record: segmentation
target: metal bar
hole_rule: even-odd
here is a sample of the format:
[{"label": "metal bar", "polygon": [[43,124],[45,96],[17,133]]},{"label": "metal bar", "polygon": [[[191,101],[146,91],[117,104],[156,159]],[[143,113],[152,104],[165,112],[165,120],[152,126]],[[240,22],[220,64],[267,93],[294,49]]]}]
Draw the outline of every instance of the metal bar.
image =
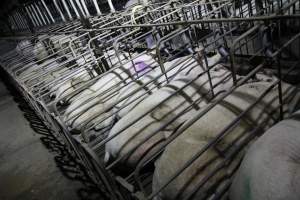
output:
[{"label": "metal bar", "polygon": [[[243,84],[250,78],[260,70],[263,68],[264,64],[260,64],[245,77],[234,86],[231,88],[226,92],[219,98],[217,100],[210,104],[206,107],[200,112],[196,114],[193,118],[188,121],[177,130],[174,134],[170,136],[170,140],[169,140],[165,143],[168,144],[173,140],[180,134],[182,133],[203,116],[208,112],[216,105],[229,95],[237,88]],[[182,167],[165,183],[156,191],[153,191],[149,197],[146,199],[152,199],[171,182],[177,177],[189,166],[190,166],[195,159],[191,159]],[[199,155],[195,155],[195,157],[198,156]]]},{"label": "metal bar", "polygon": [[21,29],[26,29],[25,25],[22,19],[22,17],[21,19],[16,11],[14,15],[18,22],[19,22]]},{"label": "metal bar", "polygon": [[79,8],[79,9],[84,17],[87,17],[86,13],[84,11],[80,2],[80,0],[75,0],[76,3]]},{"label": "metal bar", "polygon": [[102,14],[98,5],[97,0],[92,0],[96,9],[97,13],[97,15],[101,15]]},{"label": "metal bar", "polygon": [[[21,11],[16,13],[18,14],[18,15],[20,19],[22,19],[26,29],[29,29],[29,26],[25,17],[24,19],[21,14],[23,12]],[[20,12],[21,12],[21,13],[20,14]]]},{"label": "metal bar", "polygon": [[63,5],[67,13],[70,20],[73,20],[73,18],[71,14],[67,4],[66,1],[67,0],[62,0]]},{"label": "metal bar", "polygon": [[41,17],[42,21],[43,21],[44,25],[47,25],[47,23],[44,16],[36,3],[35,4],[34,2],[33,7],[34,5],[38,13]]},{"label": "metal bar", "polygon": [[[125,25],[109,27],[98,28],[88,29],[80,29],[72,31],[68,31],[54,32],[57,34],[67,33],[84,32],[98,31],[111,30],[126,28],[130,28],[141,27],[139,28],[148,27],[156,27],[174,25],[187,25],[205,23],[218,23],[222,22],[226,23],[231,22],[245,22],[266,21],[272,20],[293,19],[300,19],[300,14],[296,14],[298,15],[286,15],[266,16],[257,17],[243,18],[234,18],[214,19],[203,19],[199,20],[183,21],[178,21],[165,23],[153,24],[147,24],[129,25]],[[39,33],[48,33],[42,31]]]},{"label": "metal bar", "polygon": [[38,8],[45,18],[47,22],[47,24],[51,24],[51,22],[49,16],[48,17],[47,10],[45,13],[45,8],[43,6],[41,2],[37,2],[37,4]]},{"label": "metal bar", "polygon": [[57,0],[53,0],[55,7],[59,13],[63,22],[66,22],[66,20],[57,2]]},{"label": "metal bar", "polygon": [[86,17],[90,17],[91,16],[88,10],[84,0],[81,0],[81,3],[86,14]]},{"label": "metal bar", "polygon": [[80,14],[79,14],[75,4],[74,5],[74,1],[73,0],[69,0],[70,3],[78,19],[80,19]]},{"label": "metal bar", "polygon": [[113,5],[112,0],[107,0],[108,3],[110,8],[110,11],[113,13],[116,11]]},{"label": "metal bar", "polygon": [[30,10],[29,10],[28,6],[24,6],[27,13],[31,21],[34,26],[38,26],[38,24],[35,19],[31,14]]},{"label": "metal bar", "polygon": [[10,14],[9,19],[10,23],[13,30],[14,28],[14,31],[17,27],[17,26],[11,15]]},{"label": "metal bar", "polygon": [[42,21],[40,16],[38,14],[34,6],[34,4],[31,4],[30,6],[32,10],[34,13],[34,14],[36,17],[40,25],[43,26],[44,25]]},{"label": "metal bar", "polygon": [[55,23],[55,21],[51,13],[46,4],[44,0],[41,0],[41,2],[46,10],[46,11],[48,14],[53,23]]}]

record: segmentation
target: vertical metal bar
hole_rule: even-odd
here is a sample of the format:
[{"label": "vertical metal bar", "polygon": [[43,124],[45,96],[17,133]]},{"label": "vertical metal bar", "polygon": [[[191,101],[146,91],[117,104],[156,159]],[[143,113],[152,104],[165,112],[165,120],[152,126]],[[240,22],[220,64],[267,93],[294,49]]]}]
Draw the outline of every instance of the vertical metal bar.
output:
[{"label": "vertical metal bar", "polygon": [[19,8],[21,9],[20,10],[21,16],[24,20],[25,19],[27,25],[31,33],[32,33],[36,32],[34,30],[34,26],[35,26],[33,21],[30,16],[26,10],[26,7],[24,6]]},{"label": "vertical metal bar", "polygon": [[11,28],[14,30],[16,30],[16,25],[12,17],[13,16],[9,16],[9,20],[11,25]]},{"label": "vertical metal bar", "polygon": [[13,20],[14,20],[14,21],[16,25],[18,30],[21,30],[22,28],[18,18],[16,18],[14,11],[11,15]]},{"label": "vertical metal bar", "polygon": [[21,18],[22,18],[26,27],[27,28],[31,30],[31,27],[29,27],[33,25],[32,24],[28,16],[28,14],[27,16],[24,12],[24,10],[20,9],[18,13],[20,17]]},{"label": "vertical metal bar", "polygon": [[86,17],[86,14],[83,9],[81,5],[80,0],[75,0],[76,3],[84,17]]},{"label": "vertical metal bar", "polygon": [[93,2],[97,12],[97,15],[101,15],[102,14],[98,5],[97,0],[93,0]]},{"label": "vertical metal bar", "polygon": [[38,20],[39,23],[42,27],[44,25],[40,17],[35,9],[34,4],[31,4],[30,6],[34,13],[34,14]]},{"label": "vertical metal bar", "polygon": [[29,26],[27,22],[26,18],[23,18],[19,10],[17,13],[17,14],[20,19],[22,19],[23,24],[24,24],[25,29],[29,29]]},{"label": "vertical metal bar", "polygon": [[54,24],[55,22],[55,21],[52,15],[45,2],[43,1],[45,0],[41,0],[41,2],[46,10],[51,19]]},{"label": "vertical metal bar", "polygon": [[88,10],[84,0],[81,0],[81,2],[87,17],[90,17],[90,14]]},{"label": "vertical metal bar", "polygon": [[278,80],[279,78],[278,87],[279,102],[280,106],[280,120],[283,120],[283,107],[282,92],[282,85],[281,80],[282,82],[281,68],[280,57],[281,59],[281,54],[280,52],[277,56],[278,72]]},{"label": "vertical metal bar", "polygon": [[22,30],[26,29],[25,28],[25,26],[22,20],[23,19],[19,17],[16,11],[14,15],[15,18],[18,22]]},{"label": "vertical metal bar", "polygon": [[69,2],[70,2],[73,9],[78,19],[80,19],[80,16],[76,7],[76,5],[75,5],[73,0],[69,0]]},{"label": "vertical metal bar", "polygon": [[44,8],[43,10],[43,6],[41,2],[37,2],[37,4],[38,8],[45,18],[47,22],[47,24],[51,24],[51,22],[49,16],[47,14],[47,10],[46,13]]},{"label": "vertical metal bar", "polygon": [[71,14],[67,4],[66,1],[67,0],[62,0],[63,5],[67,13],[70,20],[73,20],[73,18]]},{"label": "vertical metal bar", "polygon": [[22,30],[22,27],[20,22],[18,18],[17,19],[15,13],[13,13],[12,16],[12,18],[15,23],[18,30]]},{"label": "vertical metal bar", "polygon": [[19,15],[18,11],[15,12],[15,17],[17,18],[21,25],[21,27],[23,30],[26,29],[26,25],[24,21]]},{"label": "vertical metal bar", "polygon": [[29,11],[29,12],[33,18],[33,20],[34,18],[37,26],[41,26],[41,23],[40,25],[39,21],[33,11],[30,5],[27,6],[29,7],[27,7]]},{"label": "vertical metal bar", "polygon": [[12,33],[14,29],[13,23],[9,15],[8,19],[8,23],[10,27],[11,31]]},{"label": "vertical metal bar", "polygon": [[36,9],[38,14],[40,15],[42,20],[45,26],[46,24],[47,26],[47,23],[41,11],[35,2],[33,5]]},{"label": "vertical metal bar", "polygon": [[111,0],[107,0],[108,4],[109,4],[110,10],[112,13],[115,12],[115,9]]},{"label": "vertical metal bar", "polygon": [[55,0],[53,1],[56,8],[60,15],[62,20],[65,22],[66,22],[66,20],[58,4],[57,5],[57,0]]}]

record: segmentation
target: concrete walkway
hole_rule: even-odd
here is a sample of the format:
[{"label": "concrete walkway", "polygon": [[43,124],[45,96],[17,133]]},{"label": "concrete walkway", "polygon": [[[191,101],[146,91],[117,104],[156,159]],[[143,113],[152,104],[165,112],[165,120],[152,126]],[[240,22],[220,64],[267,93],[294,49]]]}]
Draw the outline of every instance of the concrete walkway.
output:
[{"label": "concrete walkway", "polygon": [[[15,101],[1,81],[0,83],[0,171],[0,199],[3,200],[63,200],[68,199],[72,200],[83,199],[102,199],[100,194],[89,184],[85,183],[86,179],[83,172],[70,169],[68,162],[68,158],[63,157],[56,151],[51,148],[51,136],[43,135],[39,134],[32,129],[29,122],[24,118],[24,114],[20,109]],[[44,146],[48,146],[48,149]]]}]

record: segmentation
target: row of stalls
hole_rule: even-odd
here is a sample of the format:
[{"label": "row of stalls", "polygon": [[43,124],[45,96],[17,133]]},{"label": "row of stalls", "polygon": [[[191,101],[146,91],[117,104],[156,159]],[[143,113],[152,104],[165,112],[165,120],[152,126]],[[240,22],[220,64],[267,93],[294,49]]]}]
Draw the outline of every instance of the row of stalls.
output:
[{"label": "row of stalls", "polygon": [[[299,159],[295,149],[299,148],[299,137],[295,132],[298,126],[297,115],[299,92],[297,85],[299,81],[300,41],[299,0],[234,1],[226,0],[207,2],[197,0],[188,2],[173,1],[134,6],[123,11],[92,17],[87,20],[74,20],[36,29],[36,33],[18,40],[16,48],[1,57],[1,66],[26,100],[57,138],[65,144],[72,155],[84,166],[92,180],[111,199],[154,199],[158,200],[217,199],[243,200],[274,199],[299,199],[297,180],[292,180],[291,168],[296,170]],[[288,128],[275,129],[282,134],[264,134],[268,129],[289,120]],[[277,146],[279,155],[288,154],[288,147],[294,149],[291,158],[277,156]],[[280,168],[284,162],[294,162],[292,167]],[[268,135],[278,135],[267,143]],[[294,131],[293,137],[285,132],[290,133]],[[268,148],[273,149],[269,156]]]}]

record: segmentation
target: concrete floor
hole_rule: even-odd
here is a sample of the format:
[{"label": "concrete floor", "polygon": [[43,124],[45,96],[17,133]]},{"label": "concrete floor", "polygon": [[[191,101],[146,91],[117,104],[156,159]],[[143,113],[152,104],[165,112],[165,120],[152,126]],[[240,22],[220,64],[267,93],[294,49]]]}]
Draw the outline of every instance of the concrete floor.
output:
[{"label": "concrete floor", "polygon": [[[68,179],[62,173],[58,165],[59,161],[57,153],[50,153],[41,142],[45,136],[42,137],[31,128],[29,122],[24,118],[23,113],[18,107],[16,103],[1,81],[0,86],[0,143],[0,199],[5,200],[20,199],[24,200],[28,199],[33,200],[44,200],[51,199],[55,200],[64,199],[70,199],[74,200],[79,199],[91,199],[88,194],[88,190],[84,186],[81,181]],[[86,190],[86,196],[83,194]]]},{"label": "concrete floor", "polygon": [[[102,195],[98,192],[82,170],[80,170],[79,166],[65,150],[63,146],[59,145],[53,136],[49,132],[34,130],[34,123],[40,126],[40,122],[34,118],[34,114],[28,108],[22,99],[14,92],[10,93],[3,83],[0,80],[0,174],[0,200],[64,200],[66,199],[75,200],[79,199],[84,200],[103,199]],[[0,54],[8,49],[7,44],[0,41],[1,50]]]}]

